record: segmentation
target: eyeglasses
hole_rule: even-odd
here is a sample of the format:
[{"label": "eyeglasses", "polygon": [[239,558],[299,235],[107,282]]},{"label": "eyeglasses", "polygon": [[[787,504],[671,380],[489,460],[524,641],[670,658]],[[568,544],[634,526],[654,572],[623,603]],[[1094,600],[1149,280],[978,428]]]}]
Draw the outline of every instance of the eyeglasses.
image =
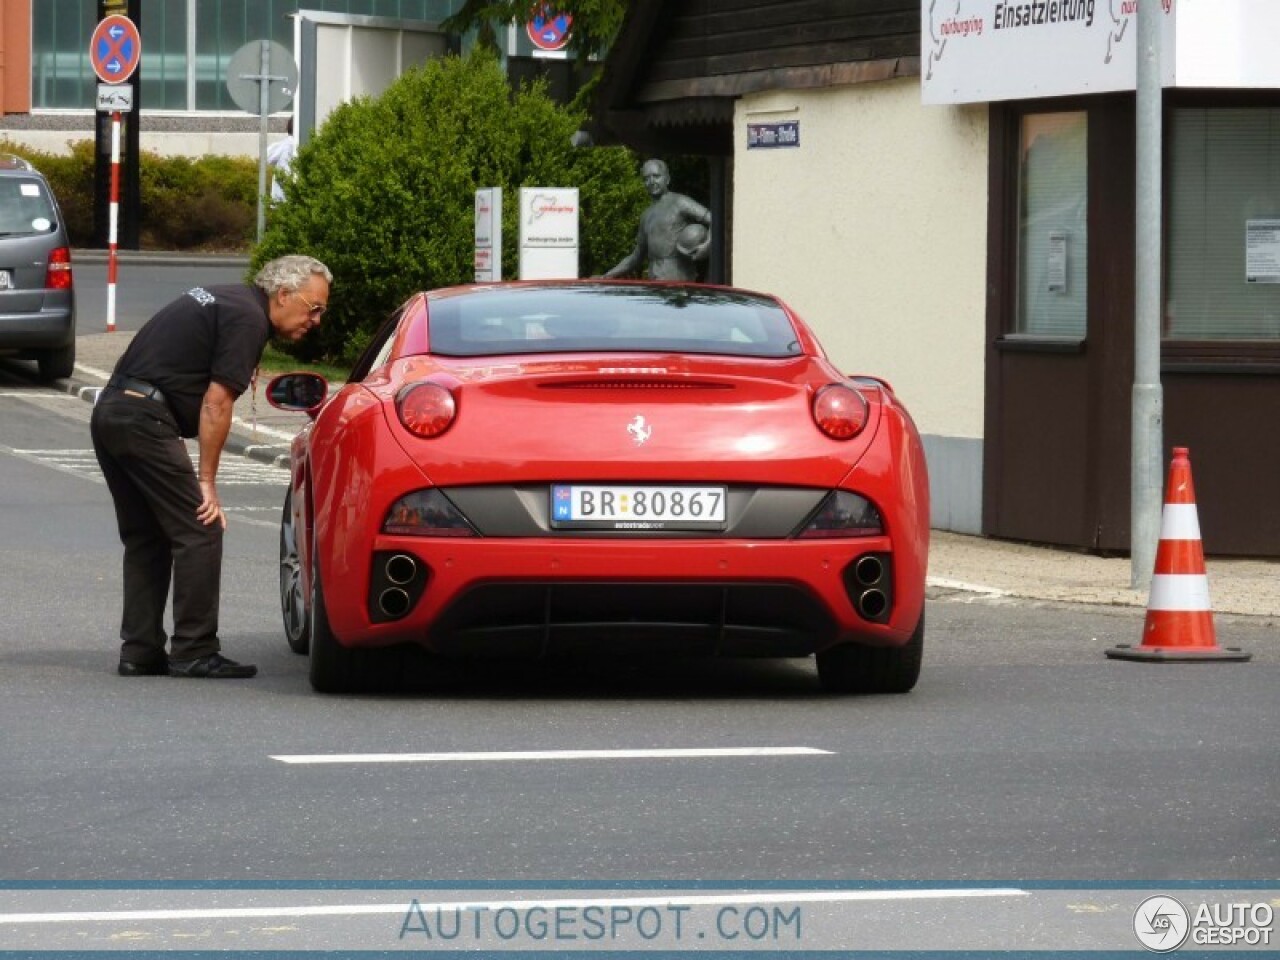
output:
[{"label": "eyeglasses", "polygon": [[313,304],[299,292],[295,291],[295,295],[304,302],[308,308],[308,314],[312,317],[317,319],[325,313],[327,309],[327,304],[323,303],[317,304]]}]

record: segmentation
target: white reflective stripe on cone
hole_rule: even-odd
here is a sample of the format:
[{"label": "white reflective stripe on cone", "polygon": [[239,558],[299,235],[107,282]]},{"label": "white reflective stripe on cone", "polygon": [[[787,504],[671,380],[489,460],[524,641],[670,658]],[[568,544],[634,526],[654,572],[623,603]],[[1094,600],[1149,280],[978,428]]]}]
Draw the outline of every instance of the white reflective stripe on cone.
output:
[{"label": "white reflective stripe on cone", "polygon": [[1160,540],[1201,540],[1196,504],[1165,504],[1163,508]]},{"label": "white reflective stripe on cone", "polygon": [[1211,609],[1207,576],[1203,574],[1156,574],[1152,578],[1148,609],[1168,611],[1206,611]]}]

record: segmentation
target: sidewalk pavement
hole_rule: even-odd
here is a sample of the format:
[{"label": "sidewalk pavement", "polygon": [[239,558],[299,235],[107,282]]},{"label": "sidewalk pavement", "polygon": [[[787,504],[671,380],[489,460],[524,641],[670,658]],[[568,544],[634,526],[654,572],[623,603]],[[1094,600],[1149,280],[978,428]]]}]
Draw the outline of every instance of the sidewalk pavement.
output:
[{"label": "sidewalk pavement", "polygon": [[[961,593],[996,600],[1007,597],[1110,606],[1146,608],[1148,592],[1130,589],[1131,567],[1128,557],[1104,558],[1070,550],[1042,547],[936,530],[932,532],[929,567],[929,596]],[[1265,617],[1280,621],[1280,561],[1209,558],[1206,564],[1214,613]],[[238,399],[228,450],[281,467],[287,466],[290,440],[306,421],[306,414],[279,411],[265,402],[264,381]],[[74,379],[61,382],[66,390],[92,403],[133,334],[118,331],[77,337],[77,360]]]}]

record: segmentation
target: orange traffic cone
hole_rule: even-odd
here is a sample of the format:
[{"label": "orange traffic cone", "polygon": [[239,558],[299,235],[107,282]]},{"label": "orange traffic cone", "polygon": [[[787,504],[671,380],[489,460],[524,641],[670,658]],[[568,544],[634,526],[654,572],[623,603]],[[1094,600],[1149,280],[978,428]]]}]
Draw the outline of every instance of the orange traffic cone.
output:
[{"label": "orange traffic cone", "polygon": [[1173,450],[1162,516],[1161,535],[1156,556],[1142,643],[1138,646],[1120,645],[1104,652],[1108,658],[1158,662],[1191,661],[1246,661],[1252,656],[1236,648],[1225,648],[1217,645],[1195,500],[1188,448],[1178,447]]}]

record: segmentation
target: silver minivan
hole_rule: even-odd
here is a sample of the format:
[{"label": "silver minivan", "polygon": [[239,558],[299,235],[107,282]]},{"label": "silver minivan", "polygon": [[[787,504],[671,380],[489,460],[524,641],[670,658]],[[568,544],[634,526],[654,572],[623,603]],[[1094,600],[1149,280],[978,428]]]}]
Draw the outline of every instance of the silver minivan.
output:
[{"label": "silver minivan", "polygon": [[26,161],[13,155],[0,154],[0,353],[36,360],[42,381],[68,377],[73,373],[75,354],[75,302],[69,241],[61,212],[45,178]]}]

